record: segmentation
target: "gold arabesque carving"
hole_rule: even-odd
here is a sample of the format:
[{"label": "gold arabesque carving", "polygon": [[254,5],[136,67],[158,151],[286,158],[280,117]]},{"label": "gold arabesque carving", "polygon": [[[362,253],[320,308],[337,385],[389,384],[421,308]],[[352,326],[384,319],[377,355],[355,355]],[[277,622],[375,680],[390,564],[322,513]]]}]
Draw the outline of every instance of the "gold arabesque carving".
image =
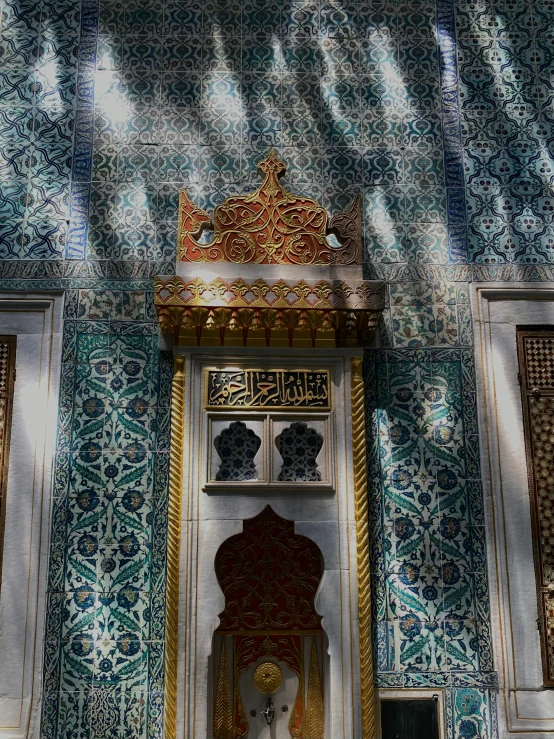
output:
[{"label": "gold arabesque carving", "polygon": [[214,710],[213,733],[214,739],[233,739],[235,733],[232,713],[231,692],[225,643],[225,639],[223,637],[221,649],[219,669]]},{"label": "gold arabesque carving", "polygon": [[273,694],[281,687],[283,679],[283,675],[279,666],[273,662],[268,661],[257,666],[254,672],[253,681],[256,688],[263,694]]},{"label": "gold arabesque carving", "polygon": [[[192,262],[231,262],[236,263],[320,265],[336,264],[340,265],[361,264],[361,196],[357,195],[349,208],[329,221],[327,211],[310,198],[292,195],[279,181],[287,166],[272,149],[257,166],[265,175],[264,182],[251,194],[230,197],[214,209],[213,222],[208,213],[192,203],[184,189],[180,190],[178,238],[178,260]],[[213,239],[207,244],[199,240],[204,230],[213,230]],[[333,247],[326,238],[333,233],[341,246]]]},{"label": "gold arabesque carving", "polygon": [[317,654],[316,639],[312,637],[309,674],[308,679],[308,690],[306,708],[303,723],[303,739],[324,739],[324,710],[323,695]]}]

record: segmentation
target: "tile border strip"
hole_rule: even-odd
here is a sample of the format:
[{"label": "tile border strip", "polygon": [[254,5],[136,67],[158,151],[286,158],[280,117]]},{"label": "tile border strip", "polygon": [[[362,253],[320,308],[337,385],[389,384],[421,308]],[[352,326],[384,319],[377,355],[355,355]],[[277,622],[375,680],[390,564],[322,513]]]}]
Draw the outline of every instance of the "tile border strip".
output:
[{"label": "tile border strip", "polygon": [[70,218],[66,251],[66,259],[85,259],[88,234],[89,210],[93,147],[94,121],[94,93],[99,17],[99,0],[81,0],[81,27],[80,31],[76,96],[75,129],[71,183]]},{"label": "tile border strip", "polygon": [[436,7],[437,15],[436,19],[440,60],[440,73],[442,108],[442,126],[449,240],[449,253],[451,263],[468,263],[468,242],[462,139],[461,134],[458,86],[457,50],[454,5],[454,0],[437,0]]}]

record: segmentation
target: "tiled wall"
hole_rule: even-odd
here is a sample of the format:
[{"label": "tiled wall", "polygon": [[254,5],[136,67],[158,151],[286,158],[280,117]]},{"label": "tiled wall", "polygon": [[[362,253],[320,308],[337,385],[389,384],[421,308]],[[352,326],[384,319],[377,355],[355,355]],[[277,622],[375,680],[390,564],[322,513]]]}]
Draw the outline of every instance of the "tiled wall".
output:
[{"label": "tiled wall", "polygon": [[379,681],[382,686],[455,685],[481,685],[494,680],[491,647],[488,606],[485,533],[482,506],[473,359],[471,349],[456,348],[440,350],[378,351],[368,360],[373,426],[370,468],[373,505],[372,543]]},{"label": "tiled wall", "polygon": [[368,417],[372,428],[371,469],[377,679],[380,686],[444,686],[449,738],[494,737],[496,728],[477,440],[469,282],[476,280],[553,280],[552,181],[554,2],[517,0],[477,1],[215,0],[3,0],[0,79],[0,289],[66,289],[64,357],[50,575],[42,734],[50,739],[162,737],[166,459],[170,358],[157,352],[151,276],[173,271],[178,188],[184,184],[198,205],[210,209],[230,194],[246,192],[259,182],[254,164],[274,145],[288,164],[287,187],[315,197],[334,213],[363,190],[366,275],[387,279],[389,287],[379,352],[368,352]]},{"label": "tiled wall", "polygon": [[53,514],[42,731],[43,737],[124,737],[162,736],[165,617],[165,543],[167,527],[167,489],[169,437],[169,410],[172,354],[157,352],[157,326],[136,319],[128,322],[95,320],[106,304],[104,294],[99,308],[88,291],[82,291],[78,321],[68,315],[65,326]]},{"label": "tiled wall", "polygon": [[512,262],[541,264],[554,262],[553,198],[554,168],[552,153],[554,141],[554,89],[551,82],[554,65],[554,2],[543,0],[533,3],[523,2],[459,3],[456,13],[460,83],[459,90],[463,139],[469,237],[470,260],[481,263],[501,263]]},{"label": "tiled wall", "polygon": [[80,18],[79,5],[72,0],[14,0],[2,3],[0,54],[0,258],[5,259],[55,259],[63,256],[67,238],[67,223],[69,216],[69,186],[72,163],[73,133],[75,122],[74,106]]}]

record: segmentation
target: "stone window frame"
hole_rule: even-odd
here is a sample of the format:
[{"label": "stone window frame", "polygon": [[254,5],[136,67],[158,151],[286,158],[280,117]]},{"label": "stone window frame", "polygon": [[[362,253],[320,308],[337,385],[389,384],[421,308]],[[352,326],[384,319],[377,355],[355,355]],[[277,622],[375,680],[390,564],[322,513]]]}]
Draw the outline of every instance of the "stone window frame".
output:
[{"label": "stone window frame", "polygon": [[[297,489],[335,492],[335,469],[334,420],[333,411],[322,412],[282,411],[262,411],[258,409],[249,412],[244,410],[235,412],[223,411],[206,411],[207,419],[206,458],[203,465],[204,469],[203,489],[216,491],[239,487],[275,490]],[[323,444],[317,458],[321,481],[279,481],[278,477],[282,466],[282,459],[275,441],[283,429],[298,421],[304,422],[323,436]],[[215,447],[215,438],[234,421],[242,421],[263,440],[256,456],[257,479],[240,481],[222,481],[215,479],[221,462]]]},{"label": "stone window frame", "polygon": [[53,485],[62,361],[63,309],[65,296],[60,290],[18,293],[5,291],[0,297],[0,335],[17,335],[16,367],[17,378],[13,397],[9,471],[7,476],[6,517],[3,546],[2,589],[0,595],[0,664],[8,667],[0,672],[0,737],[34,735],[38,732],[44,652],[51,513],[55,498]]},{"label": "stone window frame", "polygon": [[543,687],[540,639],[537,623],[537,602],[523,420],[516,336],[516,326],[539,328],[554,323],[554,290],[551,283],[473,282],[470,288],[475,351],[479,434],[481,453],[483,491],[491,617],[495,636],[493,642],[494,664],[498,672],[498,736],[554,732],[554,691]]}]

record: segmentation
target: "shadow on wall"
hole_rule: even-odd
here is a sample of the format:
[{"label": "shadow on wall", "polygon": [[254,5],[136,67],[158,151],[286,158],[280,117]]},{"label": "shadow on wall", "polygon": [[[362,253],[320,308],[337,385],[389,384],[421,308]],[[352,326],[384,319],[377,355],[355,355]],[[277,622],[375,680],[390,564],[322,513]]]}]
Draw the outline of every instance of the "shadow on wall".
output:
[{"label": "shadow on wall", "polygon": [[7,0],[2,7],[2,36],[0,42],[0,259],[56,259],[64,256],[69,218],[69,198],[75,113],[74,109],[80,15],[76,2],[25,2]]},{"label": "shadow on wall", "polygon": [[[315,197],[333,213],[347,207],[356,191],[365,190],[367,252],[371,260],[389,262],[443,262],[448,261],[440,107],[439,61],[436,36],[426,6],[418,9],[332,3],[321,7],[308,3],[281,5],[258,2],[243,7],[215,2],[202,9],[170,5],[126,11],[121,18],[115,8],[102,8],[97,79],[93,192],[91,258],[164,259],[174,255],[178,186],[185,186],[192,200],[209,211],[225,198],[259,184],[256,164],[274,145],[289,166],[285,181],[292,190]],[[103,195],[109,192],[108,183],[114,188],[111,213]],[[151,230],[156,249],[152,249],[144,232]],[[136,222],[135,231],[127,225],[129,219]]]}]

